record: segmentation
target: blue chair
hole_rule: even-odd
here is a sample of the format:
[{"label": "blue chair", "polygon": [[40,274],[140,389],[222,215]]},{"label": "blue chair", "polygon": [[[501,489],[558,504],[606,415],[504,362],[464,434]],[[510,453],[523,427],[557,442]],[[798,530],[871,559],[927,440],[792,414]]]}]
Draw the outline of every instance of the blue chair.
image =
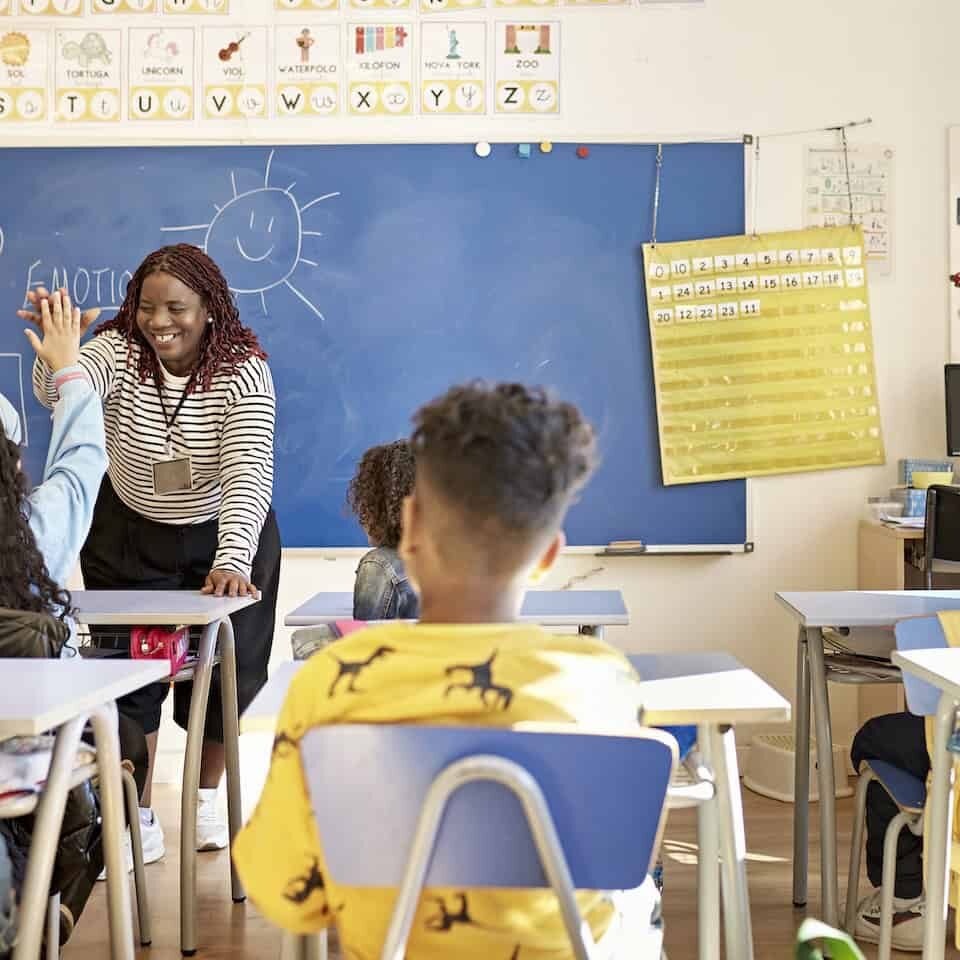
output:
[{"label": "blue chair", "polygon": [[[889,960],[891,950],[893,903],[897,845],[901,831],[906,827],[917,837],[923,833],[923,813],[926,800],[926,785],[922,780],[886,762],[871,759],[866,761],[858,781],[855,799],[855,816],[852,834],[845,918],[845,929],[852,934],[855,928],[858,890],[867,790],[870,782],[877,781],[898,807],[899,813],[890,821],[884,838],[880,930],[877,960]],[[939,619],[934,616],[901,621],[895,628],[897,648],[902,651],[941,648],[947,645]],[[940,695],[936,687],[905,672],[902,676],[908,708],[914,715],[931,716],[936,713]]]},{"label": "blue chair", "polygon": [[[402,960],[421,893],[425,886],[552,888],[557,896],[573,955],[579,960],[595,957],[596,947],[573,897],[576,889],[627,890],[640,886],[646,879],[660,843],[665,819],[665,796],[677,763],[677,745],[669,735],[644,728],[634,737],[462,727],[341,725],[312,729],[301,741],[301,754],[329,875],[338,883],[358,887],[397,887],[399,893],[380,957]],[[320,956],[319,937],[300,938],[300,956]]]}]

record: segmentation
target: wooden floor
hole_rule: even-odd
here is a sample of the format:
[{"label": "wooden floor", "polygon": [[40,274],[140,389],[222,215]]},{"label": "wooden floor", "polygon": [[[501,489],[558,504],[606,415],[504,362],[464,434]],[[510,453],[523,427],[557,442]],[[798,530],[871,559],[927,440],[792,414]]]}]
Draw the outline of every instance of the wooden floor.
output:
[{"label": "wooden floor", "polygon": [[[757,960],[792,957],[793,938],[804,913],[791,907],[791,806],[743,791],[749,856],[748,872]],[[199,879],[200,957],[242,960],[278,960],[280,936],[250,905],[232,905],[229,894],[229,876],[226,852],[200,854]],[[684,811],[673,815],[668,823],[664,850],[665,868],[664,912],[667,950],[671,960],[696,960],[696,840],[694,812]],[[170,786],[155,789],[156,805],[167,835],[167,855],[164,861],[147,867],[153,915],[153,946],[138,953],[141,960],[178,960],[178,881],[176,839],[178,795]],[[64,955],[64,960],[90,960],[109,957],[104,885],[99,883]],[[845,885],[852,800],[838,801],[842,881]],[[817,916],[819,904],[818,840],[814,821],[811,839],[810,913]],[[950,947],[947,957],[960,960],[960,955]],[[873,948],[864,948],[868,958],[876,957]],[[815,821],[817,808],[814,804],[811,819]],[[866,894],[865,878],[860,890]]]}]

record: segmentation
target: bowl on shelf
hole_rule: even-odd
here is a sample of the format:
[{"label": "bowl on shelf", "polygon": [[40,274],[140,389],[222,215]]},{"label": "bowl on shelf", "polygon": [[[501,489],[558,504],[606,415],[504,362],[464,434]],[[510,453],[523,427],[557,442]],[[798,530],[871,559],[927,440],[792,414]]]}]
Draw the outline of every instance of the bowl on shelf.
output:
[{"label": "bowl on shelf", "polygon": [[911,486],[916,489],[926,489],[930,486],[935,485],[951,485],[953,482],[953,471],[922,471],[912,473]]}]

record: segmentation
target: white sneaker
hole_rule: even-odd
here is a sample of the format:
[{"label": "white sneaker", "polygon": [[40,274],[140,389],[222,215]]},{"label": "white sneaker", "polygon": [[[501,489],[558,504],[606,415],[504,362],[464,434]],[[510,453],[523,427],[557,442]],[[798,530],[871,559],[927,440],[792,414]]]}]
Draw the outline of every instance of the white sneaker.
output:
[{"label": "white sneaker", "polygon": [[[144,865],[159,861],[165,855],[164,836],[159,820],[150,808],[139,808]],[[124,833],[124,856],[126,869],[128,873],[133,871],[133,858],[129,827]],[[106,867],[104,867],[97,879],[103,882],[106,878]]]},{"label": "white sneaker", "polygon": [[[925,900],[922,896],[915,899],[894,898],[893,905],[892,932],[892,947],[897,950],[908,952],[922,952],[925,908]],[[863,899],[858,905],[855,932],[855,938],[872,943],[878,943],[880,936],[880,907],[881,891],[878,887],[874,892]]]},{"label": "white sneaker", "polygon": [[199,789],[198,794],[197,835],[196,850],[201,851],[219,850],[228,847],[229,838],[227,824],[217,804],[217,789]]}]

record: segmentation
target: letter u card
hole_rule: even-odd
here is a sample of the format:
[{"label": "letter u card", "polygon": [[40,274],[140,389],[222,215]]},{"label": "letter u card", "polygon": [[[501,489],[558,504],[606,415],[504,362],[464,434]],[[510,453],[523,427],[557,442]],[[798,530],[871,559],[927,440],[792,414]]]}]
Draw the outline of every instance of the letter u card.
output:
[{"label": "letter u card", "polygon": [[768,234],[644,245],[645,281],[655,379],[663,482],[668,485],[884,463],[862,229],[858,225]]}]

